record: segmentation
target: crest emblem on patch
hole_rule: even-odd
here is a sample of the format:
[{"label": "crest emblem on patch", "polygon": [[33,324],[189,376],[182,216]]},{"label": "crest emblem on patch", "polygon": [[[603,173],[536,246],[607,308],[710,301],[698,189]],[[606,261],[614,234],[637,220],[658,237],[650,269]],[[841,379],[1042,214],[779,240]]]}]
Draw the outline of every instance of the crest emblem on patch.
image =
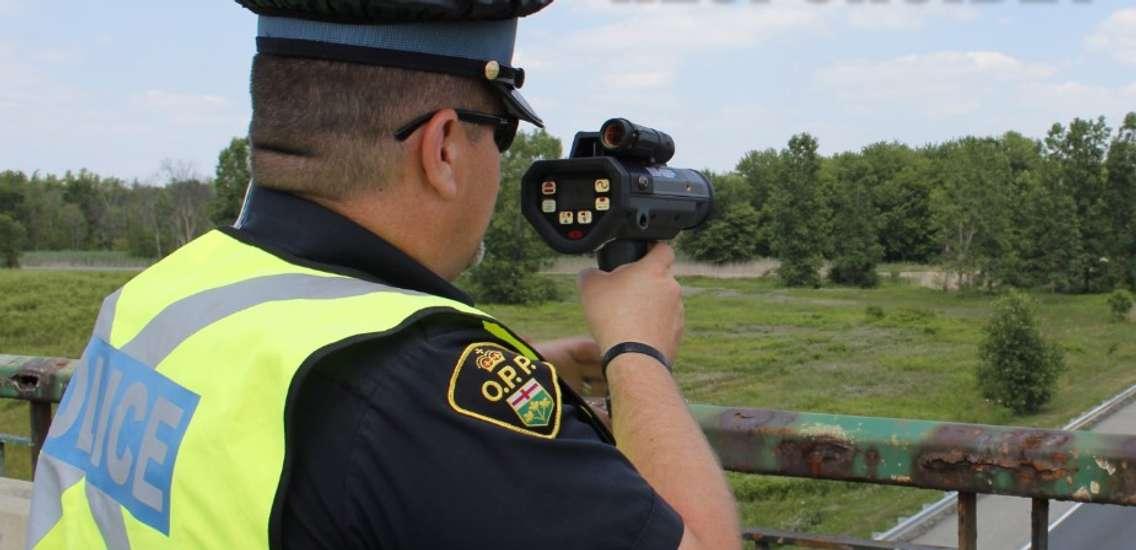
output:
[{"label": "crest emblem on patch", "polygon": [[554,366],[548,362],[535,361],[495,343],[482,342],[472,344],[465,349],[455,366],[448,393],[449,403],[456,412],[507,429],[543,438],[555,438],[559,430],[562,399]]},{"label": "crest emblem on patch", "polygon": [[476,362],[478,367],[489,372],[493,372],[496,367],[505,361],[505,356],[501,351],[493,349],[478,349],[474,351],[477,356]]}]

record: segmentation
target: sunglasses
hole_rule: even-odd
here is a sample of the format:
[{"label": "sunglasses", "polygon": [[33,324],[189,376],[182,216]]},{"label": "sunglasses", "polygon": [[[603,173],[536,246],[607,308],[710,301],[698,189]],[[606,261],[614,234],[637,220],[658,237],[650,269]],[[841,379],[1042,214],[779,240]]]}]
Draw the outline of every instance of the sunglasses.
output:
[{"label": "sunglasses", "polygon": [[[495,144],[502,154],[509,149],[515,138],[519,123],[518,118],[506,117],[480,112],[461,109],[455,109],[458,120],[469,123],[492,126]],[[417,117],[394,132],[395,139],[401,142],[406,140],[418,129],[432,118],[439,111],[434,111]]]}]

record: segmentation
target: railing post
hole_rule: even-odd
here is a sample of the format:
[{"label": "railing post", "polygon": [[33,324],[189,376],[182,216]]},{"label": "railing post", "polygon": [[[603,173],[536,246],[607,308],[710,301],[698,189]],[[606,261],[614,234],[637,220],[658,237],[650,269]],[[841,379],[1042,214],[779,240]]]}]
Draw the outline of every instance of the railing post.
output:
[{"label": "railing post", "polygon": [[30,409],[30,423],[32,471],[34,476],[39,454],[45,441],[52,419],[52,403],[44,401],[32,401],[29,403]]},{"label": "railing post", "polygon": [[[30,450],[33,472],[48,432],[52,418],[52,405],[60,401],[63,391],[70,377],[70,371],[75,361],[62,358],[13,356],[0,355],[0,398],[11,398],[29,401],[30,423],[30,436],[27,441],[30,445]],[[13,437],[7,437],[8,442],[14,442]]]},{"label": "railing post", "polygon": [[1031,550],[1047,550],[1048,546],[1048,541],[1049,525],[1048,521],[1049,511],[1049,499],[1032,498],[1031,521]]},{"label": "railing post", "polygon": [[958,550],[977,550],[977,501],[976,494],[972,492],[959,492],[958,499]]}]

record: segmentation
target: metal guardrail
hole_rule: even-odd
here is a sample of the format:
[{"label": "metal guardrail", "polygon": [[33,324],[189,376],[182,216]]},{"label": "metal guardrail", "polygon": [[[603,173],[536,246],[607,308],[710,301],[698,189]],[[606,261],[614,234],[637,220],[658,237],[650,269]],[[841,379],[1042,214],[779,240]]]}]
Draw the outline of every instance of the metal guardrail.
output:
[{"label": "metal guardrail", "polygon": [[[958,492],[946,492],[942,499],[926,506],[922,510],[911,516],[904,519],[887,531],[873,536],[875,540],[891,541],[900,540],[910,540],[929,529],[942,517],[948,515],[952,509],[957,509]],[[1136,396],[1136,384],[1104,401],[1061,427],[1062,431],[1073,431],[1090,429],[1131,402]]]},{"label": "metal guardrail", "polygon": [[[1048,507],[1050,499],[1136,506],[1136,437],[1090,432],[925,421],[692,405],[691,409],[727,471],[958,491],[959,549],[974,550],[977,546],[977,517],[976,494],[1000,494],[1032,498],[1031,545],[1035,550],[1048,548]],[[861,541],[848,548],[903,548],[902,542]]]},{"label": "metal guardrail", "polygon": [[30,438],[0,433],[0,476],[6,476],[6,445],[13,444],[30,447],[33,467],[37,460],[51,422],[52,414],[52,404],[59,402],[77,360],[58,358],[54,358],[0,355],[0,399],[15,399],[28,401],[30,409]]},{"label": "metal guardrail", "polygon": [[[1136,506],[1136,436],[1041,429],[697,405],[689,406],[727,471],[958,491],[959,549],[974,550],[977,545],[976,493],[1013,495],[1033,499],[1032,548],[1039,550],[1048,548],[1047,520],[1049,499]],[[51,404],[59,401],[74,366],[75,360],[0,355],[0,397],[30,401],[32,437],[23,439],[0,435],[0,469],[3,464],[3,442],[30,444],[34,462],[50,424]],[[743,537],[762,548],[788,544],[818,548],[933,548],[900,542],[856,540],[852,538],[749,529]]]}]

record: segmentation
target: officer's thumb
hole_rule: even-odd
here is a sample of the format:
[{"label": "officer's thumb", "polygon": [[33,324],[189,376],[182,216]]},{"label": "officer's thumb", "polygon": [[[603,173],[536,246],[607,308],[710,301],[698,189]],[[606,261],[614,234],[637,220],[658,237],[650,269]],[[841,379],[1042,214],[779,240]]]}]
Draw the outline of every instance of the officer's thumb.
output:
[{"label": "officer's thumb", "polygon": [[590,284],[590,281],[592,281],[599,277],[602,277],[606,274],[597,268],[588,268],[583,270],[578,274],[577,281],[577,288],[582,291],[584,287]]},{"label": "officer's thumb", "polygon": [[675,261],[675,253],[673,248],[666,242],[657,242],[653,244],[648,252],[641,261],[644,264],[660,270],[669,270],[673,265]]}]

